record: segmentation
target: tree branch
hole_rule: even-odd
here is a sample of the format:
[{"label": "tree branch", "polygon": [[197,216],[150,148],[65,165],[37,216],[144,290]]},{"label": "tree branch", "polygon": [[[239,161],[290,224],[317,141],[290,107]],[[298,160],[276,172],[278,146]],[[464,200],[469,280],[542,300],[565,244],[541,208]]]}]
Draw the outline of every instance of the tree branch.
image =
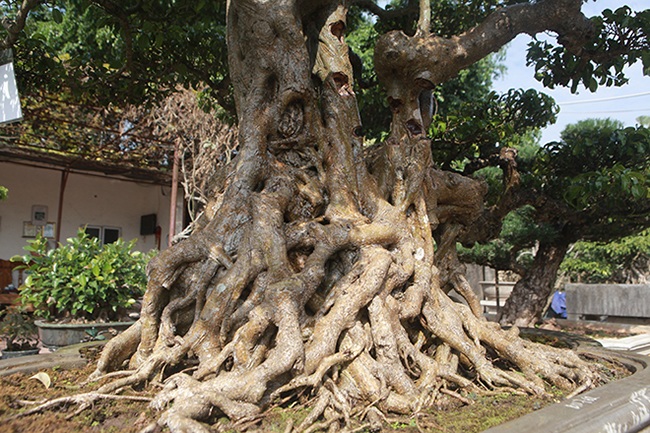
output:
[{"label": "tree branch", "polygon": [[[134,55],[133,44],[133,34],[130,23],[128,18],[129,14],[112,0],[94,0],[95,5],[96,4],[110,15],[114,16],[118,21],[123,31],[123,36],[124,36],[126,63],[119,69],[115,75],[118,77],[122,75],[126,71],[133,71],[133,59]],[[136,6],[139,7],[140,3],[138,2]]]},{"label": "tree branch", "polygon": [[499,49],[519,34],[524,33],[532,35],[549,30],[558,34],[558,41],[568,49],[577,54],[581,52],[582,46],[593,34],[593,25],[580,11],[582,0],[542,0],[532,4],[517,4],[499,9],[491,14],[479,25],[458,36],[447,38],[436,36],[423,37],[419,36],[410,37],[399,31],[390,32],[380,38],[375,51],[375,64],[378,78],[387,87],[390,97],[392,88],[396,90],[404,83],[411,83],[415,80],[427,80],[433,85],[442,83],[455,76],[458,72]]},{"label": "tree branch", "polygon": [[2,24],[8,34],[7,35],[0,46],[1,49],[11,49],[18,39],[20,32],[24,29],[29,12],[41,4],[42,0],[23,0],[23,1],[14,21],[5,17],[2,20]]},{"label": "tree branch", "polygon": [[423,36],[428,36],[430,32],[431,20],[431,5],[430,0],[420,0],[419,4],[420,8],[420,13],[418,23],[418,35]]}]

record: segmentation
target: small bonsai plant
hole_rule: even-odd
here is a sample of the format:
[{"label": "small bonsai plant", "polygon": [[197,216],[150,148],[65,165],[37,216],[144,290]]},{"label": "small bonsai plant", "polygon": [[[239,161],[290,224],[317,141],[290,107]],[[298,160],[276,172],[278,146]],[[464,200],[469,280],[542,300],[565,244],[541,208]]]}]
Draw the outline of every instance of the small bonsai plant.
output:
[{"label": "small bonsai plant", "polygon": [[23,351],[37,348],[38,336],[37,328],[32,320],[26,312],[14,307],[3,312],[0,321],[0,337],[6,341],[6,351]]},{"label": "small bonsai plant", "polygon": [[146,286],[146,265],[154,252],[146,254],[136,251],[132,251],[136,241],[126,242],[120,239],[113,243],[102,246],[97,238],[89,237],[82,228],[75,237],[66,239],[66,244],[59,244],[59,248],[48,250],[47,240],[40,235],[23,247],[29,254],[22,256],[15,256],[11,260],[26,263],[24,268],[28,276],[20,292],[22,304],[33,304],[35,315],[45,320],[63,322],[75,319],[82,322],[111,321],[120,321],[128,308],[132,306],[143,293]]}]

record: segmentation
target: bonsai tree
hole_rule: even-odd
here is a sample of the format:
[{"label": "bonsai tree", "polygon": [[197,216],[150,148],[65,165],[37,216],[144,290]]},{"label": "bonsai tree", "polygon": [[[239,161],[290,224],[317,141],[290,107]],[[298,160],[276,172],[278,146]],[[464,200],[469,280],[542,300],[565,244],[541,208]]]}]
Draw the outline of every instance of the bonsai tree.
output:
[{"label": "bonsai tree", "polygon": [[[521,340],[516,327],[506,331],[484,319],[457,257],[456,242],[462,235],[468,241],[476,226],[482,226],[485,185],[453,165],[440,167],[427,134],[435,111],[435,89],[524,32],[532,35],[550,30],[558,35],[558,46],[538,44],[531,50],[539,78],[549,85],[584,85],[591,89],[617,81],[624,64],[640,59],[648,65],[647,14],[637,17],[626,7],[593,20],[582,15],[582,0],[436,2],[401,1],[384,9],[371,1],[234,0],[227,2],[137,2],[130,4],[100,1],[67,3],[40,9],[41,17],[76,28],[88,28],[80,17],[103,26],[94,57],[52,31],[57,57],[27,55],[39,50],[23,50],[27,67],[55,59],[47,85],[69,84],[72,95],[94,84],[101,97],[132,89],[131,98],[144,97],[162,81],[179,84],[177,71],[193,71],[190,77],[207,81],[221,106],[234,106],[239,131],[237,155],[220,169],[207,204],[190,235],[152,259],[140,321],[106,345],[93,378],[130,365],[125,375],[101,386],[95,396],[147,383],[175,370],[153,403],[164,411],[158,423],[176,432],[211,430],[207,424],[224,414],[232,420],[252,420],[275,401],[295,401],[314,394],[313,408],[299,431],[311,425],[332,431],[356,429],[357,418],[365,417],[373,430],[381,428],[382,413],[416,413],[446,396],[502,388],[547,395],[545,384],[580,391],[598,381],[593,370],[573,352],[558,350]],[[355,60],[345,38],[363,12],[375,14],[378,20],[372,62],[391,130],[366,147],[355,87]],[[507,172],[507,192],[516,182],[511,151],[493,146],[490,152],[474,149],[480,163],[493,161]],[[7,24],[7,43],[20,35],[22,19]],[[464,295],[470,307],[453,302],[447,294],[452,287]],[[51,80],[54,75],[69,72],[65,80]],[[28,40],[42,50],[42,38]],[[39,5],[30,0],[22,11]]]},{"label": "bonsai tree", "polygon": [[28,314],[17,308],[10,308],[0,313],[0,338],[5,340],[7,351],[23,351],[36,348],[38,343],[38,334],[37,329],[33,321]]},{"label": "bonsai tree", "polygon": [[461,255],[465,261],[488,265],[500,270],[511,270],[522,276],[500,313],[500,323],[528,326],[539,320],[554,288],[559,269],[571,245],[579,240],[604,242],[639,233],[650,225],[650,202],[648,196],[650,189],[650,130],[643,127],[624,128],[620,123],[606,119],[589,119],[569,126],[562,132],[561,140],[541,147],[526,160],[520,160],[521,185],[513,194],[522,205],[505,218],[499,238],[485,244],[478,244],[471,250],[463,250]]},{"label": "bonsai tree", "polygon": [[35,310],[35,314],[47,320],[66,321],[76,320],[87,321],[117,321],[123,318],[125,311],[135,303],[137,298],[142,296],[146,283],[145,267],[151,256],[132,250],[136,241],[126,242],[119,238],[115,243],[100,245],[99,240],[86,234],[83,229],[79,229],[76,237],[67,239],[66,244],[61,244],[57,249],[49,249],[47,240],[39,235],[24,248],[29,254],[22,256],[15,256],[10,260],[28,263],[24,267],[27,277],[20,292],[22,304],[32,304]]}]

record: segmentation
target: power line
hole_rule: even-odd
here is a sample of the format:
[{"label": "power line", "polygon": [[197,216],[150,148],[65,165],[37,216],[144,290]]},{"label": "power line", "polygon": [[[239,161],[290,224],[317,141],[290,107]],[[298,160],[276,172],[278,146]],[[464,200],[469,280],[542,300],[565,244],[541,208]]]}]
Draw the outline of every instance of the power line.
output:
[{"label": "power line", "polygon": [[582,111],[578,112],[566,111],[561,111],[562,114],[599,114],[620,113],[635,112],[650,111],[650,108],[638,108],[640,109],[618,110],[595,111]]},{"label": "power line", "polygon": [[558,102],[558,105],[571,105],[588,103],[601,102],[609,101],[614,100],[625,99],[643,96],[650,95],[650,90],[649,92],[645,92],[634,94],[625,95],[603,98],[587,100],[577,101]]}]

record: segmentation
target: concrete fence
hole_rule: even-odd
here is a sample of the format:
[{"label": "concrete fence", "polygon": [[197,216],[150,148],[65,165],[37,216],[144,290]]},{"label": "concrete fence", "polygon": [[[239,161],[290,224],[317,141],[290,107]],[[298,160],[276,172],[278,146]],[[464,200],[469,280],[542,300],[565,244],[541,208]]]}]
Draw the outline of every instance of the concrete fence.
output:
[{"label": "concrete fence", "polygon": [[601,320],[618,318],[633,319],[650,319],[650,284],[565,284],[567,312],[568,319],[578,320],[586,316],[598,316]]}]

